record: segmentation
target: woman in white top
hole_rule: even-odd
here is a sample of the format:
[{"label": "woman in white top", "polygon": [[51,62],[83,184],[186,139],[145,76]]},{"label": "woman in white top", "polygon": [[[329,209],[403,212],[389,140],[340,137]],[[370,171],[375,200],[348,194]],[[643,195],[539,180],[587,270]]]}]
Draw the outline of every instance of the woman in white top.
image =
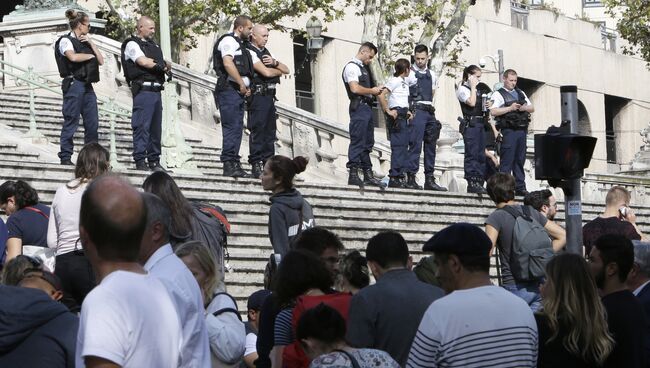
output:
[{"label": "woman in white top", "polygon": [[205,320],[208,332],[211,355],[212,368],[238,367],[241,363],[244,355],[246,335],[245,328],[238,311],[236,303],[232,296],[224,292],[215,293],[216,290],[224,290],[223,279],[217,277],[219,264],[215,261],[213,253],[209,251],[207,247],[199,241],[189,241],[178,246],[175,253],[186,265],[196,279],[203,294],[204,304],[206,309]]},{"label": "woman in white top", "polygon": [[84,146],[79,153],[75,169],[75,179],[58,188],[52,202],[48,228],[47,239],[48,247],[54,249],[56,253],[56,263],[54,272],[60,278],[64,293],[63,303],[74,312],[78,312],[85,297],[95,285],[95,280],[92,268],[84,254],[79,239],[79,215],[81,199],[90,181],[110,170],[109,152],[98,143],[94,142]]},{"label": "woman in white top", "polygon": [[408,157],[409,131],[408,121],[412,119],[414,115],[409,109],[409,82],[407,78],[410,72],[410,62],[405,59],[398,59],[395,64],[395,72],[393,77],[388,80],[383,91],[379,97],[379,101],[382,108],[386,115],[389,128],[391,151],[391,167],[389,173],[390,180],[388,187],[405,188],[404,177]]}]

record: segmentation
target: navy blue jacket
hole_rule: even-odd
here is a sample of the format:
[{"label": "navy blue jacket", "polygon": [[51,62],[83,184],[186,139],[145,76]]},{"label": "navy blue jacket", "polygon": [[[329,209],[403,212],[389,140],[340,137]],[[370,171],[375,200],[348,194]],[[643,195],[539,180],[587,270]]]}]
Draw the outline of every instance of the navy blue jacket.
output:
[{"label": "navy blue jacket", "polygon": [[39,367],[58,368],[72,368],[75,364],[75,349],[77,333],[79,322],[78,317],[71,313],[63,304],[53,301],[45,292],[35,289],[0,285],[0,367],[25,368]]}]

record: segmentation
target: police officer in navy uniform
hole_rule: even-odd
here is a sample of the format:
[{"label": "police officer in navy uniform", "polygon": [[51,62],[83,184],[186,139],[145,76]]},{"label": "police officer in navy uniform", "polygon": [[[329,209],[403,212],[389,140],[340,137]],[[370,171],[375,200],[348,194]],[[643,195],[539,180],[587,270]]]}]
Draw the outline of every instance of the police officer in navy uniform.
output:
[{"label": "police officer in navy uniform", "polygon": [[[382,87],[372,87],[372,82],[366,66],[370,64],[377,52],[377,47],[368,41],[361,45],[355,58],[348,62],[344,68],[342,77],[347,94],[350,100],[349,110],[350,118],[349,130],[350,140],[347,165],[349,172],[348,185],[370,185],[382,187],[382,183],[374,177],[370,157],[370,153],[374,145],[374,125],[372,115],[373,96],[380,95]],[[359,178],[359,168],[363,171],[364,179]]]},{"label": "police officer in navy uniform", "polygon": [[[391,149],[391,165],[389,173],[389,179],[388,187],[397,188],[409,188],[404,181],[404,174],[407,173],[407,167],[409,163],[408,156],[408,147],[410,134],[408,123],[413,118],[413,114],[409,109],[409,95],[410,93],[408,77],[410,72],[410,64],[408,60],[404,59],[398,59],[395,63],[395,71],[392,78],[387,81],[383,90],[378,99],[381,107],[386,115]],[[388,101],[385,99],[388,95]]]},{"label": "police officer in navy uniform", "polygon": [[90,22],[89,17],[86,13],[68,8],[65,14],[69,21],[71,32],[59,38],[55,44],[55,58],[60,75],[63,79],[62,83],[63,99],[62,109],[64,121],[61,133],[59,157],[62,165],[74,165],[71,159],[73,152],[73,137],[78,127],[80,115],[83,116],[84,132],[84,143],[98,142],[98,113],[96,96],[91,83],[99,82],[99,65],[103,65],[103,57],[88,35],[90,30]]},{"label": "police officer in navy uniform", "polygon": [[164,170],[160,164],[162,123],[162,107],[161,92],[164,88],[165,74],[171,70],[171,65],[164,60],[162,50],[152,39],[155,32],[155,22],[147,16],[142,16],[137,23],[136,34],[123,42],[121,49],[121,58],[126,80],[130,84],[133,97],[133,108],[131,122],[133,133],[133,157],[137,170]]},{"label": "police officer in navy uniform", "polygon": [[247,44],[252,56],[254,73],[251,86],[251,102],[249,108],[248,128],[250,132],[249,143],[249,162],[252,167],[251,175],[255,178],[259,178],[262,173],[265,161],[275,154],[276,128],[276,116],[275,101],[276,89],[280,82],[280,75],[289,73],[288,67],[274,58],[265,46],[268,41],[269,31],[265,25],[255,25],[252,30],[251,37],[251,42]]},{"label": "police officer in navy uniform", "polygon": [[487,192],[483,186],[485,174],[486,157],[485,150],[486,145],[485,136],[485,127],[486,121],[483,109],[483,100],[482,96],[484,91],[478,88],[482,71],[477,65],[470,65],[463,70],[463,79],[457,90],[457,97],[459,101],[463,116],[460,129],[463,136],[464,144],[464,172],[465,178],[468,184],[467,189],[467,193],[486,194]]},{"label": "police officer in navy uniform", "polygon": [[241,144],[243,131],[243,123],[246,100],[251,94],[250,83],[254,73],[252,57],[245,44],[249,39],[253,26],[251,18],[241,14],[234,21],[232,33],[225,34],[218,39],[213,49],[213,67],[218,77],[217,85],[214,94],[216,104],[220,110],[222,130],[222,150],[220,159],[223,164],[223,176],[250,178],[251,174],[241,168],[239,152]]},{"label": "police officer in navy uniform", "polygon": [[417,45],[414,50],[414,62],[409,76],[410,84],[410,91],[409,100],[415,112],[415,116],[411,122],[408,152],[407,180],[406,187],[413,189],[422,189],[416,181],[416,175],[419,170],[421,152],[424,144],[424,168],[425,178],[424,189],[436,191],[447,191],[447,189],[437,184],[434,177],[436,150],[436,144],[440,134],[441,125],[435,116],[435,109],[433,105],[433,91],[435,84],[435,77],[428,67],[429,57],[427,45]]},{"label": "police officer in navy uniform", "polygon": [[517,81],[517,72],[509,68],[503,74],[503,87],[493,94],[491,98],[493,103],[489,110],[496,119],[496,125],[502,136],[501,150],[500,154],[501,158],[499,171],[503,173],[512,173],[516,181],[515,194],[524,196],[528,193],[526,189],[524,168],[527,145],[526,141],[530,115],[534,111],[534,107],[524,92],[516,87]]}]

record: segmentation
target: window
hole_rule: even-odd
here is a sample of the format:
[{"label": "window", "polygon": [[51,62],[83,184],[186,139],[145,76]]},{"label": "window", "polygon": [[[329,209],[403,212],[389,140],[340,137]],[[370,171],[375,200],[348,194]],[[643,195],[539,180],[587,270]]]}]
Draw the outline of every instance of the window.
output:
[{"label": "window", "polygon": [[602,7],[603,5],[601,0],[583,0],[583,6],[586,7]]}]

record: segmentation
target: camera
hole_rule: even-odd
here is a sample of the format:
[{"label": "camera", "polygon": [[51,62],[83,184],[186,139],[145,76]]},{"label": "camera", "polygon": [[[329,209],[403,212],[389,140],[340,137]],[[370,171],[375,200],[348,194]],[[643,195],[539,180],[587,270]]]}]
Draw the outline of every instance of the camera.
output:
[{"label": "camera", "polygon": [[486,59],[484,58],[480,58],[479,61],[479,65],[482,69],[483,68],[486,66]]}]

